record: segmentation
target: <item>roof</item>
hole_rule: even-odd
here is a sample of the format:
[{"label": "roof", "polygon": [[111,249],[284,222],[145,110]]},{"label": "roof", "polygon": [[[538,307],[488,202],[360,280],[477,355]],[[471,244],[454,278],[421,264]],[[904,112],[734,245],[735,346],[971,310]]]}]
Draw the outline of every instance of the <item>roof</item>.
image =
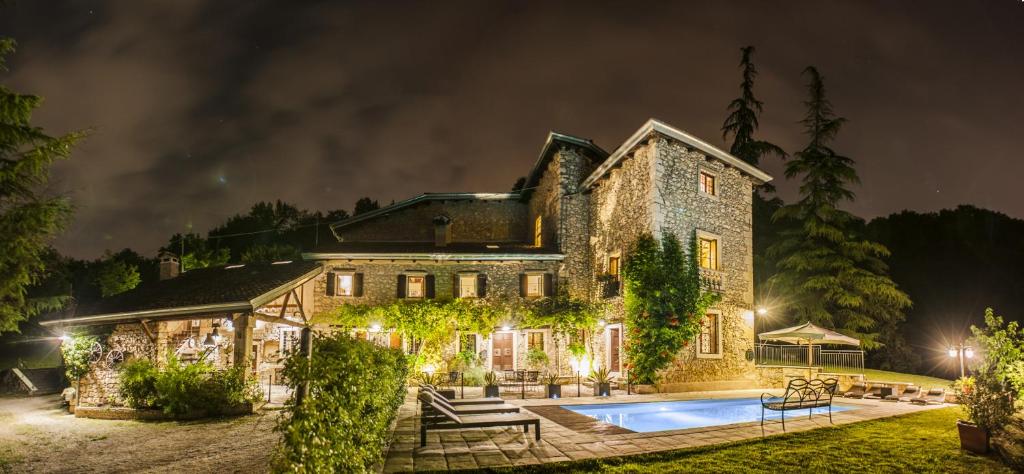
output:
[{"label": "roof", "polygon": [[172,316],[251,311],[275,299],[300,284],[322,273],[322,267],[318,262],[295,261],[284,263],[232,265],[191,270],[173,278],[144,284],[132,290],[76,307],[73,317],[40,322],[44,325],[78,325],[101,324],[142,319],[158,319]]},{"label": "roof", "polygon": [[627,140],[621,145],[588,177],[584,180],[581,187],[586,190],[591,187],[624,159],[637,145],[646,140],[649,135],[656,132],[684,143],[705,153],[710,157],[716,158],[732,166],[749,175],[761,184],[773,179],[770,175],[750,164],[686,132],[673,127],[656,119],[651,118]]},{"label": "roof", "polygon": [[484,193],[456,192],[454,193],[425,193],[402,201],[331,224],[330,225],[332,232],[339,228],[376,218],[404,208],[410,207],[420,203],[434,201],[469,200],[512,200],[519,199],[519,193]]},{"label": "roof", "polygon": [[608,156],[608,152],[599,147],[590,139],[582,138],[557,132],[550,131],[535,164],[528,176],[523,189],[529,189],[535,187],[544,171],[551,156],[555,143],[563,143],[578,146],[591,151],[597,160],[603,160]]},{"label": "roof", "polygon": [[303,253],[303,258],[310,260],[345,259],[468,260],[562,260],[565,256],[549,248],[530,246],[526,244],[501,242],[495,243],[482,242],[450,243],[445,246],[436,246],[434,242],[370,242],[366,241],[348,242],[329,242],[319,246],[311,252]]}]

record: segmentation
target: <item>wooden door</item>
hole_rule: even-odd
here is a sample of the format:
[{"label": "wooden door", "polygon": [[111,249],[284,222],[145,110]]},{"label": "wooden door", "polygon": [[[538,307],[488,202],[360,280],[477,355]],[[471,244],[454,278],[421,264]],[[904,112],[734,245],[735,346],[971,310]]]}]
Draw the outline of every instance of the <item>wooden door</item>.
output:
[{"label": "wooden door", "polygon": [[620,372],[620,345],[620,328],[615,327],[613,328],[609,328],[609,348],[610,366],[609,371],[614,372]]},{"label": "wooden door", "polygon": [[492,370],[498,371],[503,370],[514,370],[513,359],[513,333],[495,333],[493,336],[493,349]]}]

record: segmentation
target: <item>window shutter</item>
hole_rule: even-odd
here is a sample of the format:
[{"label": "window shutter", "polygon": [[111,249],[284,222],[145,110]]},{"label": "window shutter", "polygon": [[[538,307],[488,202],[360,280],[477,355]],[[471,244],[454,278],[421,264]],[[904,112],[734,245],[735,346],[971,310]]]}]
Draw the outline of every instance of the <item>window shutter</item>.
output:
[{"label": "window shutter", "polygon": [[333,272],[328,272],[326,279],[326,296],[335,296],[336,274]]},{"label": "window shutter", "polygon": [[549,296],[547,297],[553,296],[554,290],[553,285],[554,287],[553,276],[551,273],[544,273],[544,296]]},{"label": "window shutter", "polygon": [[406,298],[406,275],[398,275],[397,280],[397,298]]},{"label": "window shutter", "polygon": [[426,285],[425,294],[426,298],[430,299],[435,298],[435,277],[432,273],[425,276],[425,287]]},{"label": "window shutter", "polygon": [[528,286],[527,277],[526,273],[519,274],[520,288],[520,297],[527,297],[527,284]]},{"label": "window shutter", "polygon": [[353,294],[355,297],[359,297],[363,296],[363,290],[364,286],[363,281],[363,273],[355,273],[353,277]]},{"label": "window shutter", "polygon": [[460,292],[460,280],[461,276],[457,273],[452,275],[452,297],[457,298],[461,297]]},{"label": "window shutter", "polygon": [[481,298],[486,297],[487,281],[487,277],[485,273],[481,273],[477,275],[477,296]]}]

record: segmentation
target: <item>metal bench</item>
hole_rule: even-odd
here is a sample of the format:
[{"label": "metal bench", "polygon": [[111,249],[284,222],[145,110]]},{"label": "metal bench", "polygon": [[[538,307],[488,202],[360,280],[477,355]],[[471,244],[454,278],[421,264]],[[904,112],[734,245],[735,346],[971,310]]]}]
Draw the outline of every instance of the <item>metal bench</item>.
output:
[{"label": "metal bench", "polygon": [[761,399],[762,412],[761,417],[761,427],[764,423],[765,410],[777,411],[781,412],[782,425],[785,432],[785,412],[790,411],[807,409],[810,420],[814,408],[828,408],[828,412],[830,423],[832,422],[831,408],[833,397],[837,389],[838,380],[834,378],[807,381],[806,379],[797,378],[790,381],[783,397],[778,397],[768,393],[762,394]]}]

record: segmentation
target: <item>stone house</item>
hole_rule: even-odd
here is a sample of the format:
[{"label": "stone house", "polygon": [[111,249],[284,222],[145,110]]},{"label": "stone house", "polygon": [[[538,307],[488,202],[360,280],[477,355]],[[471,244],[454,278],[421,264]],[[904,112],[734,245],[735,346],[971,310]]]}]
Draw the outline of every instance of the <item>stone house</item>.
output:
[{"label": "stone house", "polygon": [[[330,225],[336,239],[303,254],[303,261],[264,265],[233,265],[178,274],[174,256],[161,256],[162,279],[44,324],[54,326],[106,325],[111,328],[103,345],[106,354],[117,351],[150,358],[169,350],[187,353],[217,333],[224,342],[202,350],[206,360],[251,366],[261,378],[276,368],[281,355],[295,342],[296,328],[345,304],[383,304],[399,299],[480,298],[502,301],[560,295],[608,303],[608,312],[597,332],[581,335],[594,357],[580,368],[605,367],[618,376],[626,375],[624,314],[618,274],[629,249],[642,233],[677,235],[686,245],[694,234],[699,241],[701,272],[722,299],[704,318],[700,335],[680,353],[664,377],[667,390],[748,388],[761,385],[753,360],[753,314],[752,195],[754,187],[772,179],[766,173],[683,131],[652,118],[609,154],[589,140],[553,132],[546,139],[521,191],[509,193],[434,193],[421,195]],[[567,343],[547,328],[520,328],[506,323],[487,334],[456,334],[445,356],[468,350],[478,353],[488,370],[526,369],[526,354],[531,347],[547,352],[553,369],[566,376],[581,365],[567,355]],[[82,387],[83,403],[103,404],[116,395],[116,364],[98,359]],[[379,344],[411,350],[411,343],[385,327],[347,329]]]}]

